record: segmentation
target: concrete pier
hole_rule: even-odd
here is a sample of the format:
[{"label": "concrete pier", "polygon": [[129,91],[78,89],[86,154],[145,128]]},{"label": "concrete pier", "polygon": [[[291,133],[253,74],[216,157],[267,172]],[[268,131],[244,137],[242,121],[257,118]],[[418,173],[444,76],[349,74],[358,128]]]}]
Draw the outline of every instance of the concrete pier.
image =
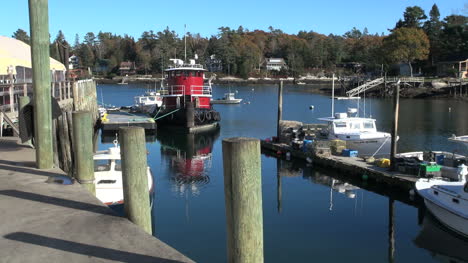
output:
[{"label": "concrete pier", "polygon": [[76,183],[68,185],[60,184],[65,173],[59,169],[41,170],[35,169],[35,150],[17,143],[17,138],[2,137],[0,141],[0,209],[2,213],[0,228],[0,257],[2,262],[194,262],[188,258],[138,227],[126,219],[117,215],[109,208],[105,206],[82,186]]}]

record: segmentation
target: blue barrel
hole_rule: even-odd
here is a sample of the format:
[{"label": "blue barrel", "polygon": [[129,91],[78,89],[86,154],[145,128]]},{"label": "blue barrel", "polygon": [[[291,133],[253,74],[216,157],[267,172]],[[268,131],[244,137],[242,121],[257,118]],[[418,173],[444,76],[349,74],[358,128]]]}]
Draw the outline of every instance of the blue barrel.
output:
[{"label": "blue barrel", "polygon": [[442,155],[436,155],[436,163],[440,165],[444,165],[444,162],[445,156],[441,154]]},{"label": "blue barrel", "polygon": [[308,145],[313,143],[313,140],[304,140],[303,143],[303,152],[307,152],[308,146]]}]

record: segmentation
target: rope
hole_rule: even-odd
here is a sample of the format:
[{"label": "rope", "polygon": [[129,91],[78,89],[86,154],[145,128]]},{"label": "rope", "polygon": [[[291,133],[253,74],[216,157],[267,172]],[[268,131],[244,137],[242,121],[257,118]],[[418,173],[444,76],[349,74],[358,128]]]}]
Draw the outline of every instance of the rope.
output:
[{"label": "rope", "polygon": [[391,139],[391,135],[389,138],[388,136],[382,144],[377,150],[371,157],[374,157],[380,150],[385,144],[388,140],[390,137]]},{"label": "rope", "polygon": [[181,109],[177,109],[161,116],[156,118],[156,116],[154,119],[155,121],[169,115],[174,113],[180,110]]}]

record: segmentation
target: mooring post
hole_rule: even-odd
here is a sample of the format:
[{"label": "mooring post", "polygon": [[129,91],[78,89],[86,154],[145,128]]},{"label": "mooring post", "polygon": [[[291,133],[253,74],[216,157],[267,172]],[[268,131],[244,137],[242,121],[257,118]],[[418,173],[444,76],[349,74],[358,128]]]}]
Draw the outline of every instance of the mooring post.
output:
[{"label": "mooring post", "polygon": [[36,158],[36,164],[39,169],[49,169],[53,167],[53,153],[52,130],[51,103],[51,91],[49,41],[48,8],[48,0],[29,0],[29,13],[31,40],[31,52],[32,62],[34,101],[34,111]]},{"label": "mooring post", "polygon": [[395,258],[394,256],[395,252],[395,239],[394,210],[394,200],[391,198],[389,198],[389,205],[388,209],[389,212],[388,217],[389,215],[388,235],[388,261],[389,263],[393,263]]},{"label": "mooring post", "polygon": [[83,111],[72,112],[73,126],[74,157],[75,161],[75,176],[78,182],[81,184],[92,193],[95,194],[94,173],[93,148],[92,142],[93,130],[93,125],[90,112]]},{"label": "mooring post", "polygon": [[[23,109],[26,105],[30,103],[30,97],[26,96],[20,96],[19,99],[19,106],[18,117],[21,113]],[[20,127],[26,125],[23,121],[25,120],[22,118],[18,118],[19,121],[19,125]],[[32,145],[31,140],[29,140],[25,142],[25,144],[30,145]],[[21,134],[22,129],[23,130],[25,130],[21,128],[19,129]]]},{"label": "mooring post", "polygon": [[395,87],[393,100],[394,104],[393,106],[394,112],[394,117],[392,125],[391,138],[391,157],[390,155],[391,161],[391,170],[395,171],[396,169],[395,160],[395,156],[397,152],[398,127],[399,107],[399,98],[400,86],[399,81],[398,81]]},{"label": "mooring post", "polygon": [[258,139],[237,137],[224,139],[222,142],[225,198],[227,233],[228,263],[251,262],[259,263],[264,262],[263,239],[263,225],[262,202],[261,176],[260,142]]},{"label": "mooring post", "polygon": [[189,101],[191,102],[186,102],[185,106],[186,114],[186,126],[187,128],[191,128],[195,126],[194,108],[193,102]]},{"label": "mooring post", "polygon": [[122,175],[124,195],[124,209],[128,219],[146,231],[147,233],[152,234],[151,215],[147,171],[147,161],[145,141],[145,132],[143,128],[130,126],[128,127],[121,127],[119,130],[119,140],[121,147],[122,171]]},{"label": "mooring post", "polygon": [[277,128],[277,137],[278,143],[280,140],[281,132],[281,128],[280,124],[282,119],[282,105],[283,97],[282,99],[283,93],[283,81],[280,81],[278,89],[278,109]]}]

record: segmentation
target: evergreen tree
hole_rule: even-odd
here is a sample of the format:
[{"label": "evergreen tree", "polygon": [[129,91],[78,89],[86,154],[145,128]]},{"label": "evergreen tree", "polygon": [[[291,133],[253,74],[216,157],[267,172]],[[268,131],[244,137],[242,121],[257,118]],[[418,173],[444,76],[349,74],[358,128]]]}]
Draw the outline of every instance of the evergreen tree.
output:
[{"label": "evergreen tree", "polygon": [[13,33],[12,37],[23,42],[27,44],[30,44],[30,37],[27,32],[22,29],[19,29]]}]

